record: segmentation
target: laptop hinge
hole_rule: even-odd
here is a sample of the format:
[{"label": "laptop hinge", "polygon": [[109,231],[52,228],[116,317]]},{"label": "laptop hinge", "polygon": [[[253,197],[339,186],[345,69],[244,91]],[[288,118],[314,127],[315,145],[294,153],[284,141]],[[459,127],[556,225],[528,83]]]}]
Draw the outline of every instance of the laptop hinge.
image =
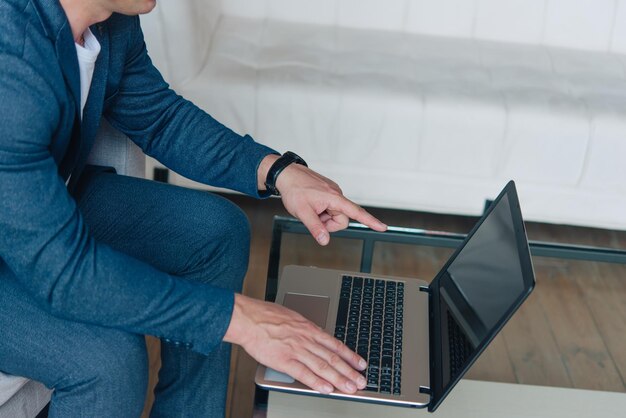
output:
[{"label": "laptop hinge", "polygon": [[423,386],[420,386],[419,388],[419,392],[422,393],[429,394],[427,395],[432,395],[432,391],[431,388]]},{"label": "laptop hinge", "polygon": [[431,290],[429,286],[419,286],[419,290],[423,292],[430,293],[431,293]]}]

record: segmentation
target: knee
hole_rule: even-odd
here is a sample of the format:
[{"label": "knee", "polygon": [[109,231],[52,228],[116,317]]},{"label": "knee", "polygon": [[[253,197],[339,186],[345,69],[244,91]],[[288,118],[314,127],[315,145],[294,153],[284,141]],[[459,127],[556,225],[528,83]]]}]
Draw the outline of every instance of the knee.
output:
[{"label": "knee", "polygon": [[202,247],[202,251],[193,251],[194,260],[190,260],[187,264],[194,267],[187,269],[193,274],[188,278],[207,282],[236,291],[240,291],[248,266],[250,246],[250,224],[244,212],[229,200],[216,196],[212,196],[213,201],[207,207],[210,211],[204,219],[217,219],[201,226],[197,224],[198,232],[203,235],[205,241]]},{"label": "knee", "polygon": [[101,344],[88,344],[80,349],[80,355],[76,355],[73,359],[72,370],[68,378],[55,387],[57,395],[61,397],[75,395],[81,396],[86,400],[92,399],[94,403],[104,405],[105,409],[123,416],[139,416],[143,408],[147,388],[148,374],[148,363],[144,337],[138,335],[116,332],[114,338]]}]

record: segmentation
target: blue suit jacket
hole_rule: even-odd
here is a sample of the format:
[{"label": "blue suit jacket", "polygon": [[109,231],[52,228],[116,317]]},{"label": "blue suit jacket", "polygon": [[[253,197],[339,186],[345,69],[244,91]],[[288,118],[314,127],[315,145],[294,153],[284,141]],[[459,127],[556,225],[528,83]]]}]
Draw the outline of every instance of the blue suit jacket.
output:
[{"label": "blue suit jacket", "polygon": [[65,183],[71,174],[70,191],[80,175],[103,115],[118,129],[125,133],[147,153],[180,173],[195,180],[258,196],[256,175],[258,164],[272,150],[236,134],[170,90],[148,57],[137,17],[114,15],[107,21],[90,28],[102,45],[81,124],[79,116],[80,95],[78,62],[70,26],[58,0],[0,0],[0,292],[3,280],[16,280],[47,310],[59,317],[163,337],[184,343],[201,353],[208,353],[220,342],[228,326],[233,304],[233,292],[206,286],[200,286],[178,279],[95,241],[90,236]]}]

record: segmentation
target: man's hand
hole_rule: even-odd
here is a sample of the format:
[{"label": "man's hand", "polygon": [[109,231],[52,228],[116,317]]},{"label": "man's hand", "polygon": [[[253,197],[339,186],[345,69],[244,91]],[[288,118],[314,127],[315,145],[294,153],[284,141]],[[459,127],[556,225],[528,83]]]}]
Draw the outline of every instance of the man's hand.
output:
[{"label": "man's hand", "polygon": [[[283,203],[288,212],[302,221],[312,235],[320,245],[328,244],[330,237],[329,233],[344,229],[348,226],[349,219],[353,219],[377,231],[385,231],[387,226],[359,206],[347,199],[337,184],[329,179],[302,165],[291,164],[281,172],[276,181],[276,186],[282,197]],[[259,168],[259,186],[261,190],[265,188],[261,181],[266,176],[270,166],[278,157],[274,155],[269,155],[262,162]]]},{"label": "man's hand", "polygon": [[236,293],[233,313],[230,325],[224,337],[224,341],[240,345],[257,361],[278,371],[288,374],[302,383],[321,393],[327,394],[336,389],[346,393],[353,393],[358,389],[363,389],[366,384],[365,378],[356,370],[364,370],[366,366],[365,360],[301,315],[282,306],[256,300]]}]

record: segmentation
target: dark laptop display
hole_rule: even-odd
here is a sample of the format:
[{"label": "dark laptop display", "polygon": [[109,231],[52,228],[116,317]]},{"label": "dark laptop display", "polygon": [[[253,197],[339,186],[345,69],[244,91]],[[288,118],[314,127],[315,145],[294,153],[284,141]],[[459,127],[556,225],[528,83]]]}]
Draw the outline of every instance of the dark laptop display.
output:
[{"label": "dark laptop display", "polygon": [[517,197],[513,183],[509,184],[491,206],[489,211],[475,227],[459,250],[451,258],[429,287],[433,298],[431,308],[437,313],[431,317],[431,338],[433,362],[434,366],[431,372],[433,398],[429,409],[434,410],[451,389],[458,381],[532,290],[534,283],[534,277]]}]

